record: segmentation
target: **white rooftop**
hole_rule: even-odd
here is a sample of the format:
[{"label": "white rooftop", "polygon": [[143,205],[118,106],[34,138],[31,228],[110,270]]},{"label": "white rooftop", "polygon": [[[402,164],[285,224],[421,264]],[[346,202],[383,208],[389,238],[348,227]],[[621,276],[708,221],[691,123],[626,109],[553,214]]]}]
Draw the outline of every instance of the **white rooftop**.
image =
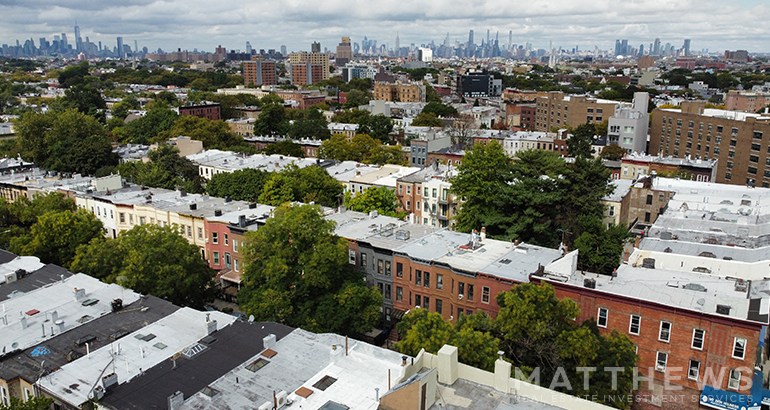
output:
[{"label": "white rooftop", "polygon": [[[54,336],[77,327],[82,324],[111,312],[111,301],[120,298],[125,306],[139,300],[139,294],[115,284],[107,284],[85,274],[79,273],[68,278],[6,300],[2,304],[4,320],[0,320],[0,345],[7,352],[17,349],[26,349],[49,339]],[[97,301],[91,304],[83,303],[87,301]],[[57,318],[52,318],[54,311]]]},{"label": "white rooftop", "polygon": [[6,281],[6,274],[15,273],[20,269],[30,273],[40,269],[45,266],[36,256],[17,256],[15,259],[0,266],[0,284],[4,284]]},{"label": "white rooftop", "polygon": [[220,312],[203,312],[188,308],[181,308],[172,314],[122,338],[115,342],[63,366],[58,370],[43,378],[39,382],[40,386],[74,406],[79,406],[94,396],[92,387],[101,386],[101,377],[112,372],[117,374],[118,384],[125,384],[145,370],[149,369],[194,345],[209,334],[207,318],[215,322],[218,330],[235,322],[236,317]]},{"label": "white rooftop", "polygon": [[[329,401],[344,405],[351,409],[378,409],[375,387],[379,389],[380,396],[388,390],[388,373],[395,382],[401,375],[401,354],[396,352],[350,339],[348,343],[348,354],[345,353],[346,337],[334,334],[315,334],[297,328],[270,348],[278,354],[270,358],[257,355],[210,385],[215,392],[214,396],[210,397],[200,392],[187,399],[180,409],[186,410],[255,409],[268,401],[272,409],[273,393],[286,392],[293,408],[312,410],[320,409]],[[337,380],[323,390],[313,385],[327,375]],[[248,370],[247,366],[260,358],[268,362],[256,371]],[[294,393],[302,386],[313,393],[306,398]]]}]

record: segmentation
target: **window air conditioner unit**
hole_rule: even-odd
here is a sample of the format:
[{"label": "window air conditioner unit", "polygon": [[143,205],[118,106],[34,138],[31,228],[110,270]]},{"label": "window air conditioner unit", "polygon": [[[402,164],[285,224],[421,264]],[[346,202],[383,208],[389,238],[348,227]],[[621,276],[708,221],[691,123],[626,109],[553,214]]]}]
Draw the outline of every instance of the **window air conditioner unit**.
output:
[{"label": "window air conditioner unit", "polygon": [[464,297],[464,295],[463,294],[459,294],[458,297],[458,299],[462,300]]},{"label": "window air conditioner unit", "polygon": [[665,371],[665,367],[664,365],[656,364],[655,370],[656,369],[658,371],[662,372]]}]

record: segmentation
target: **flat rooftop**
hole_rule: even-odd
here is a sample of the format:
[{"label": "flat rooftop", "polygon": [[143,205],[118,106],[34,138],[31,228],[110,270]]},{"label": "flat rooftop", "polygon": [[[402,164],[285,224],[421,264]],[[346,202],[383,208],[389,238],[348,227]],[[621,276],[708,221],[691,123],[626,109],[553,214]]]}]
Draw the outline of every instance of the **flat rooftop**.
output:
[{"label": "flat rooftop", "polygon": [[221,312],[202,312],[189,308],[181,308],[173,313],[159,320],[125,336],[118,341],[91,352],[90,356],[82,357],[61,367],[39,381],[39,386],[52,395],[74,406],[79,406],[93,397],[93,388],[99,385],[101,377],[106,374],[116,373],[118,385],[132,381],[148,370],[169,359],[180,352],[186,352],[193,356],[207,349],[196,346],[200,340],[209,335],[208,320],[216,321],[217,330],[230,325],[235,321],[235,317]]},{"label": "flat rooftop", "polygon": [[23,295],[23,294],[56,282],[61,281],[63,274],[65,279],[74,275],[66,269],[56,265],[48,264],[37,270],[31,272],[26,276],[13,282],[0,284],[0,301],[4,300],[11,297],[15,297]]},{"label": "flat rooftop", "polygon": [[122,310],[96,318],[70,331],[60,334],[38,345],[0,359],[0,379],[8,381],[16,377],[20,377],[28,382],[33,383],[42,375],[48,374],[71,361],[88,355],[85,343],[89,343],[89,350],[94,351],[113,342],[134,331],[167,316],[180,308],[171,303],[153,296],[144,296],[132,304],[124,306]]},{"label": "flat rooftop", "polygon": [[490,264],[478,270],[479,273],[489,275],[522,283],[528,283],[530,275],[536,272],[541,266],[545,266],[562,256],[562,251],[554,249],[524,243],[520,243],[515,246],[507,242],[502,242],[506,244],[506,253],[498,257]]},{"label": "flat rooftop", "polygon": [[539,402],[512,394],[496,390],[491,387],[460,378],[453,385],[437,384],[438,400],[428,409],[433,410],[561,410],[565,407],[559,407]]},{"label": "flat rooftop", "polygon": [[46,264],[41,263],[39,258],[32,256],[16,256],[10,260],[8,260],[13,254],[7,253],[2,254],[3,260],[7,260],[7,261],[0,265],[0,285],[6,284],[7,280],[6,275],[22,270],[28,273],[36,271],[44,267]]},{"label": "flat rooftop", "polygon": [[[752,311],[767,312],[770,293],[770,280],[765,279],[752,281],[750,285],[740,284],[740,280],[733,276],[695,272],[678,271],[659,267],[656,260],[654,268],[643,267],[643,253],[635,252],[630,259],[634,263],[622,264],[617,270],[617,277],[596,274],[563,268],[569,265],[565,263],[555,263],[546,267],[544,280],[563,283],[583,288],[587,279],[594,279],[596,292],[618,295],[680,309],[706,314],[763,324],[768,324],[768,315],[752,315]],[[718,306],[728,306],[727,312],[716,313]],[[573,251],[564,258],[577,257],[577,251]]]},{"label": "flat rooftop", "polygon": [[[346,406],[351,409],[378,409],[375,387],[383,394],[388,390],[388,372],[395,381],[401,373],[401,354],[352,339],[348,340],[348,355],[345,354],[346,340],[344,336],[333,334],[315,334],[297,328],[270,348],[275,354],[254,356],[213,383],[207,393],[214,392],[213,398],[201,392],[187,399],[181,408],[186,410],[253,409],[267,402],[273,403],[273,393],[286,392],[293,408],[312,410],[320,409],[330,401]],[[302,387],[306,397],[295,393]],[[323,378],[327,381],[326,386],[317,385]],[[251,371],[259,360],[262,367]]]},{"label": "flat rooftop", "polygon": [[[703,111],[702,116],[727,119],[739,121],[746,121],[747,118],[754,118],[758,120],[770,120],[770,117],[758,114],[738,111],[732,111],[709,108],[705,108]],[[660,110],[664,111],[676,113],[681,113],[682,109],[670,108]]]},{"label": "flat rooftop", "polygon": [[129,383],[122,384],[108,393],[101,401],[107,408],[139,410],[161,408],[167,408],[169,397],[178,391],[183,393],[185,398],[193,397],[195,394],[264,350],[262,340],[270,334],[276,335],[277,340],[281,340],[294,329],[274,322],[257,322],[250,324],[246,322],[237,321],[211,335],[216,340],[203,344],[208,347],[197,355],[189,359],[182,355],[174,362],[167,360],[149,369]]},{"label": "flat rooftop", "polygon": [[[89,321],[112,312],[111,301],[120,298],[124,305],[132,304],[141,298],[138,293],[115,284],[106,284],[90,276],[80,273],[70,277],[28,292],[20,296],[3,301],[4,316],[7,323],[0,322],[0,345],[9,353],[19,349],[23,350],[46,342],[54,336],[81,326]],[[61,326],[54,323],[60,320],[62,321]],[[54,311],[57,317],[53,321]],[[52,336],[51,327],[55,328]]]},{"label": "flat rooftop", "polygon": [[703,256],[720,260],[728,260],[752,263],[755,262],[761,262],[770,260],[770,246],[765,246],[757,248],[749,248],[738,246],[732,246],[676,240],[665,240],[655,237],[644,237],[639,245],[639,249],[646,251],[669,253],[677,255],[694,256]]}]

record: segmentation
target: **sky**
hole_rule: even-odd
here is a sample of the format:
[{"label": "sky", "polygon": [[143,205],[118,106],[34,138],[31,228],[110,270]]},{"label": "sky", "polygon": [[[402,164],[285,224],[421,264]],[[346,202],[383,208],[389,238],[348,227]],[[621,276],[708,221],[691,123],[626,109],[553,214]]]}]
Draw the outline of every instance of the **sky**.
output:
[{"label": "sky", "polygon": [[74,44],[74,28],[76,20],[83,37],[113,47],[117,36],[122,36],[125,43],[133,47],[134,40],[151,50],[199,49],[213,52],[217,45],[244,51],[248,40],[255,49],[279,49],[285,44],[289,51],[309,50],[313,40],[333,51],[342,36],[349,36],[353,42],[360,42],[365,36],[394,47],[397,33],[402,46],[426,44],[434,41],[441,45],[448,32],[451,45],[468,42],[468,30],[474,30],[477,45],[490,29],[492,40],[499,30],[499,44],[507,46],[509,29],[513,31],[513,44],[532,43],[535,48],[547,48],[552,40],[553,47],[614,50],[615,39],[629,39],[629,44],[637,48],[643,43],[646,48],[657,38],[680,49],[685,38],[691,38],[691,50],[707,49],[711,52],[722,52],[726,49],[746,49],[752,52],[770,52],[770,0],[760,0],[537,0],[514,2],[507,0],[431,0],[413,1],[391,0],[285,0],[281,1],[205,0],[122,0],[118,2],[99,0],[0,0],[0,15],[4,16],[0,29],[0,43],[14,44],[32,38],[37,46],[40,36],[52,41],[55,34],[66,32],[70,44]]}]

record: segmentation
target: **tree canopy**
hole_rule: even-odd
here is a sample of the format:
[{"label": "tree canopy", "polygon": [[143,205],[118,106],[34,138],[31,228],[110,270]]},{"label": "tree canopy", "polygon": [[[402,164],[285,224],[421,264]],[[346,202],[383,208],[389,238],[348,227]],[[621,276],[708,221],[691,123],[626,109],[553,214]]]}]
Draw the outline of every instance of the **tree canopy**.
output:
[{"label": "tree canopy", "polygon": [[395,216],[402,216],[397,214],[397,198],[394,192],[383,186],[378,187],[370,187],[354,196],[350,191],[344,193],[344,203],[347,209],[354,211],[368,213],[376,210],[380,215]]},{"label": "tree canopy", "polygon": [[118,161],[117,155],[112,152],[112,147],[106,137],[104,128],[97,120],[90,116],[73,109],[62,111],[50,111],[44,114],[40,113],[26,113],[15,122],[22,157],[48,170],[64,172],[75,172],[87,175],[93,175],[100,167],[116,165]]},{"label": "tree canopy", "polygon": [[614,160],[616,161],[622,159],[627,153],[625,149],[621,147],[617,144],[613,143],[608,145],[603,148],[600,154],[600,157],[605,159]]},{"label": "tree canopy", "polygon": [[276,208],[274,215],[260,230],[248,232],[243,249],[246,262],[242,279],[244,285],[238,295],[239,304],[244,313],[254,315],[257,320],[278,322],[316,332],[331,332],[344,334],[363,333],[371,330],[379,318],[382,296],[377,289],[365,287],[362,275],[348,264],[348,249],[345,241],[333,234],[334,222],[325,219],[318,206],[286,204]]},{"label": "tree canopy", "polygon": [[567,139],[567,151],[569,156],[574,157],[580,156],[588,158],[592,156],[592,145],[595,140],[595,125],[588,123],[579,125],[573,132],[571,136]]},{"label": "tree canopy", "polygon": [[152,224],[136,225],[129,231],[121,232],[116,239],[106,239],[94,240],[78,248],[70,269],[74,271],[79,271],[109,283],[115,283],[143,294],[150,294],[167,300],[180,306],[202,308],[205,303],[213,298],[213,290],[212,283],[215,273],[201,257],[198,247],[190,243],[172,227],[162,227]]},{"label": "tree canopy", "polygon": [[161,143],[156,149],[148,152],[149,162],[132,161],[123,163],[117,166],[115,170],[128,181],[145,186],[175,190],[176,189],[183,189],[191,193],[203,193],[202,180],[198,173],[198,168],[189,159],[179,156],[179,151],[176,147]]},{"label": "tree canopy", "polygon": [[301,158],[305,158],[305,153],[300,145],[290,140],[285,140],[270,144],[261,151],[267,155],[271,155],[275,154],[296,157]]},{"label": "tree canopy", "polygon": [[318,151],[319,158],[341,161],[353,161],[377,164],[397,164],[402,165],[406,164],[405,156],[400,146],[390,146],[382,145],[379,141],[365,134],[356,134],[352,139],[348,139],[345,135],[339,134],[335,134],[329,140],[323,141]]}]

